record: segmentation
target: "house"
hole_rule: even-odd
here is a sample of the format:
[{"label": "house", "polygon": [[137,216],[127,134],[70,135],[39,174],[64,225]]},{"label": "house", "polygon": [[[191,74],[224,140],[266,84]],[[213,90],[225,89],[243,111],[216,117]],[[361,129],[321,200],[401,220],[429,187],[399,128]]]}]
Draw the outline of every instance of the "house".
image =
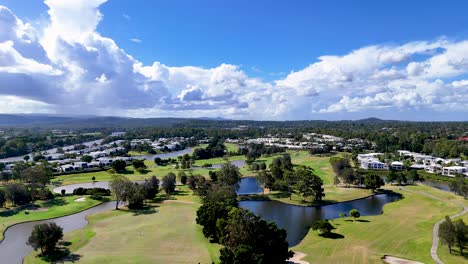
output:
[{"label": "house", "polygon": [[391,169],[396,170],[403,170],[404,168],[404,166],[402,162],[398,161],[393,161],[391,164]]},{"label": "house", "polygon": [[69,164],[65,164],[67,165],[63,165],[60,167],[63,172],[70,172],[75,170],[73,165]]},{"label": "house", "polygon": [[98,160],[102,166],[110,166],[111,164],[114,160],[110,158],[99,158]]},{"label": "house", "polygon": [[387,170],[388,168],[387,164],[383,163],[376,159],[368,158],[369,159],[361,160],[360,166],[362,169],[381,170]]},{"label": "house", "polygon": [[88,163],[88,168],[93,168],[102,166],[100,165],[102,164],[98,161],[95,161]]},{"label": "house", "polygon": [[78,168],[79,169],[84,169],[88,168],[88,163],[86,162],[74,162],[74,167]]},{"label": "house", "polygon": [[442,175],[450,177],[455,177],[456,174],[463,174],[467,172],[468,172],[468,170],[466,167],[458,166],[451,166],[449,167],[443,167],[442,170]]},{"label": "house", "polygon": [[432,174],[438,174],[442,172],[442,166],[439,164],[430,164],[432,165],[428,165],[425,167],[425,171]]}]

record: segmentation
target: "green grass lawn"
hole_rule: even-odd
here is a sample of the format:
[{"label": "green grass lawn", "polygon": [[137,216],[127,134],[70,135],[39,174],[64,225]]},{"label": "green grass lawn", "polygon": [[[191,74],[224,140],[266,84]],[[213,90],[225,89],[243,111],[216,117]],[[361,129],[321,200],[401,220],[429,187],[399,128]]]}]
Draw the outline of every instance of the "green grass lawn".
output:
[{"label": "green grass lawn", "polygon": [[[180,194],[172,196],[173,200],[151,204],[152,210],[139,214],[123,210],[113,210],[99,213],[88,216],[90,224],[84,228],[65,234],[64,241],[71,242],[69,248],[74,255],[79,257],[79,263],[207,263],[218,262],[220,245],[211,243],[204,237],[200,226],[195,223],[196,211],[200,204],[198,197],[193,195],[185,186],[178,186],[181,190]],[[36,257],[37,251],[25,258],[25,263],[46,263]]]},{"label": "green grass lawn", "polygon": [[[35,210],[19,210],[16,214],[11,211],[4,209],[0,209],[0,240],[3,240],[3,233],[6,228],[11,225],[23,222],[48,219],[71,214],[87,209],[102,202],[86,198],[84,202],[75,202],[75,200],[81,196],[66,196],[64,197],[58,197],[50,201],[36,201],[37,208]],[[27,211],[28,214],[24,213]]]},{"label": "green grass lawn", "polygon": [[239,145],[238,145],[234,143],[224,143],[224,145],[225,145],[228,152],[237,152],[239,148]]},{"label": "green grass lawn", "polygon": [[[435,223],[444,217],[461,211],[460,203],[466,203],[463,198],[425,186],[407,186],[407,190],[401,190],[397,187],[389,186],[388,188],[400,193],[404,196],[402,200],[385,205],[383,214],[378,216],[361,217],[362,222],[350,222],[345,219],[334,219],[331,224],[337,228],[334,232],[345,237],[341,239],[322,238],[316,231],[310,230],[302,242],[292,249],[308,254],[304,260],[314,263],[381,263],[380,259],[384,254],[429,263],[433,263],[430,253],[432,241],[432,229]],[[439,201],[422,194],[428,193],[444,200]],[[460,262],[450,262],[445,263],[462,263]]]}]

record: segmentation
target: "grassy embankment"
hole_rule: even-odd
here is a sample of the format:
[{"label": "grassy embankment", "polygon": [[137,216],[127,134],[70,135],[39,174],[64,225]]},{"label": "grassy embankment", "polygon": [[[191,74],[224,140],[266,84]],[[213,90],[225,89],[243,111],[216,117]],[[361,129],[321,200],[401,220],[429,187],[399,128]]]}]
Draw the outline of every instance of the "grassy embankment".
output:
[{"label": "grassy embankment", "polygon": [[[185,186],[179,187],[182,191],[170,198],[174,200],[168,200],[161,203],[151,203],[151,210],[132,212],[125,210],[113,210],[99,213],[88,216],[89,224],[85,228],[73,231],[65,234],[64,241],[71,242],[69,248],[75,259],[79,259],[80,263],[170,263],[205,263],[218,262],[220,245],[211,243],[204,237],[200,227],[195,221],[197,208],[201,205],[199,199]],[[36,256],[38,252],[34,252],[25,258],[25,263],[46,263]]]},{"label": "grassy embankment", "polygon": [[[362,217],[359,221],[353,222],[349,219],[336,219],[331,222],[337,229],[332,231],[345,237],[341,239],[322,238],[316,231],[310,231],[300,244],[292,249],[308,254],[303,259],[312,263],[382,263],[380,259],[384,254],[429,263],[434,263],[430,255],[430,250],[432,242],[432,231],[434,224],[446,215],[451,215],[461,211],[461,204],[468,203],[463,198],[426,186],[419,185],[417,186],[408,186],[401,189],[395,186],[387,186],[386,189],[390,189],[402,194],[404,198],[399,201],[385,205],[383,215]],[[455,259],[441,254],[442,260],[446,259],[447,263],[460,263],[464,260],[459,257]],[[435,197],[441,200],[434,199]]]},{"label": "grassy embankment", "polygon": [[33,209],[29,209],[26,207],[22,207],[25,209],[17,210],[13,209],[9,210],[5,209],[0,209],[0,240],[3,240],[3,233],[6,229],[8,227],[15,224],[30,221],[41,220],[53,218],[71,214],[87,209],[102,202],[90,199],[87,199],[83,202],[78,202],[74,201],[81,196],[66,196],[64,197],[58,197],[49,201],[36,201],[34,205]]}]

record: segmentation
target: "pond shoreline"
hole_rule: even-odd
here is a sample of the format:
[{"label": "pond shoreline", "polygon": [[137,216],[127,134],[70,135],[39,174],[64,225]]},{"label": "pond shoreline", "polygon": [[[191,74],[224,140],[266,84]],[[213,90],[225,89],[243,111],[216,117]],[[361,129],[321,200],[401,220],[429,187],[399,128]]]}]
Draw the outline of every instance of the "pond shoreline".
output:
[{"label": "pond shoreline", "polygon": [[75,212],[62,215],[50,218],[39,219],[33,220],[29,220],[20,222],[10,225],[3,230],[2,234],[2,238],[0,241],[0,246],[5,239],[5,235],[8,230],[9,229],[17,225],[27,223],[46,220],[51,220],[76,214],[80,213],[84,211],[88,210],[103,204],[104,203],[113,201],[111,200],[109,201],[101,201],[97,204]]},{"label": "pond shoreline", "polygon": [[270,195],[264,194],[251,194],[237,195],[239,201],[276,201],[284,204],[296,206],[301,207],[320,207],[330,205],[343,203],[356,201],[369,198],[380,194],[401,195],[400,193],[392,191],[393,190],[383,190],[385,191],[375,193],[361,197],[353,199],[341,201],[331,202],[325,202],[317,204],[300,204],[290,203],[277,199],[273,199],[268,196]]}]

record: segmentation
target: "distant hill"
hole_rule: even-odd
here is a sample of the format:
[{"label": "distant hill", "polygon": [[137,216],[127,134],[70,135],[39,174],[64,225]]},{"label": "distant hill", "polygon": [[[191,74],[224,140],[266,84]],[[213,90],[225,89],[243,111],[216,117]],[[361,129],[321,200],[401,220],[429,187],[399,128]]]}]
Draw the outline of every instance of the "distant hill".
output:
[{"label": "distant hill", "polygon": [[220,117],[178,118],[135,118],[123,117],[101,116],[66,116],[38,114],[0,114],[0,127],[24,127],[29,128],[33,127],[48,128],[114,128],[161,127],[187,127],[198,128],[202,127],[233,128],[240,126],[255,127],[261,128],[268,127],[324,127],[333,125],[360,124],[367,127],[378,126],[378,127],[397,124],[402,125],[414,123],[419,123],[415,122],[390,120],[383,120],[375,117],[357,120],[346,120],[336,121],[314,120],[276,121],[233,120],[225,119]]}]

